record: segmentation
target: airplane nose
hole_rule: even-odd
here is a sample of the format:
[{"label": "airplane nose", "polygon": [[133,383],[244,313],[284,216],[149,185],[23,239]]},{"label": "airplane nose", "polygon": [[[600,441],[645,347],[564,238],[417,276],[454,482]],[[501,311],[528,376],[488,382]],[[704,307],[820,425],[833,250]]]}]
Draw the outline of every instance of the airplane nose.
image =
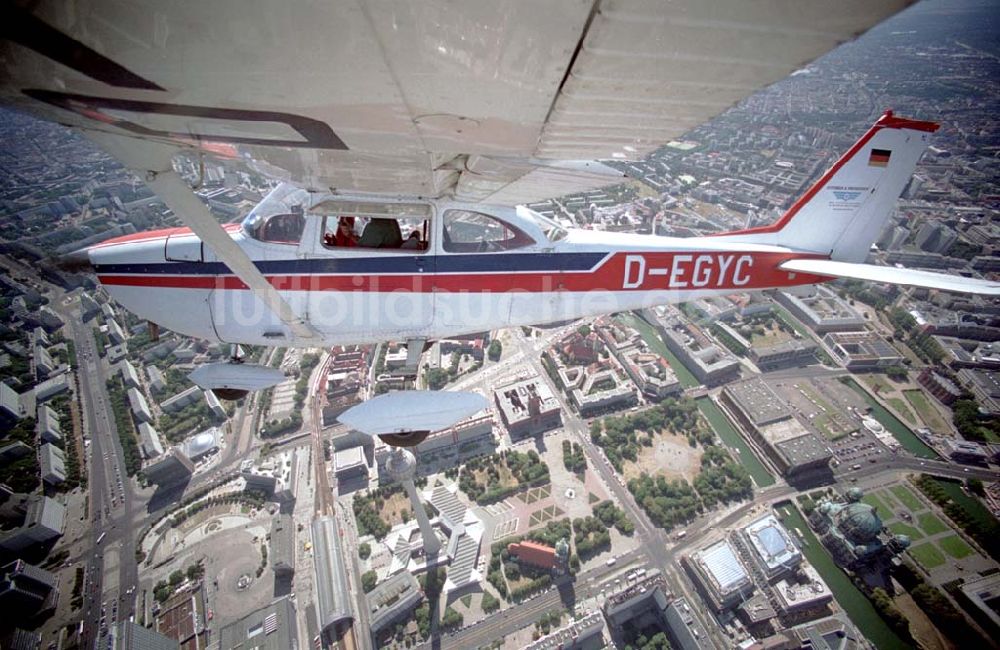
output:
[{"label": "airplane nose", "polygon": [[73,273],[77,273],[88,272],[92,270],[92,266],[89,253],[89,249],[84,248],[60,256],[56,258],[56,266],[63,271]]}]

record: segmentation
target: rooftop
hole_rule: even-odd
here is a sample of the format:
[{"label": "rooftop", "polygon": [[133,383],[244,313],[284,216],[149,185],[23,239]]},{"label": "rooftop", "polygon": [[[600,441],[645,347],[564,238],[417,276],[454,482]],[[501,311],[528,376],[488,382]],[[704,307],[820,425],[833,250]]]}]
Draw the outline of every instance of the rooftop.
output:
[{"label": "rooftop", "polygon": [[536,377],[538,376],[499,388],[496,392],[498,406],[503,412],[508,422],[515,422],[532,417],[532,402],[537,403],[538,412],[546,412],[559,409],[559,403],[552,393],[547,383]]},{"label": "rooftop", "polygon": [[729,384],[724,389],[755,426],[759,427],[791,417],[791,412],[786,403],[761,379],[755,378]]},{"label": "rooftop", "polygon": [[801,560],[801,554],[793,542],[788,532],[781,524],[774,515],[768,514],[747,526],[744,531],[752,546],[763,564],[770,569],[775,569],[782,566],[788,566]]},{"label": "rooftop", "polygon": [[241,648],[247,650],[286,650],[297,646],[297,626],[295,610],[290,597],[286,596],[270,604],[221,629],[219,633],[219,648],[228,649]]},{"label": "rooftop", "polygon": [[401,616],[407,614],[423,600],[424,596],[415,577],[409,571],[402,571],[377,585],[367,596],[367,600],[370,613],[370,626],[374,634]]},{"label": "rooftop", "polygon": [[775,449],[786,459],[790,467],[805,465],[833,457],[832,453],[827,443],[814,433],[808,432],[803,435],[774,444]]},{"label": "rooftop", "polygon": [[556,563],[556,550],[546,545],[531,541],[527,540],[521,542],[509,544],[508,549],[511,554],[516,555],[519,561],[546,569],[554,568]]},{"label": "rooftop", "polygon": [[340,545],[340,538],[335,520],[330,517],[322,517],[314,520],[312,525],[313,556],[315,568],[315,605],[321,630],[328,635],[332,633],[333,625],[353,619],[351,605],[351,591],[348,585],[346,571],[347,560]]},{"label": "rooftop", "polygon": [[367,463],[362,445],[336,452],[334,456],[334,464],[335,472],[339,472],[348,469],[362,466],[367,468]]},{"label": "rooftop", "polygon": [[723,539],[693,554],[692,559],[695,563],[712,582],[712,586],[721,596],[742,588],[749,583],[749,576],[744,566],[737,556],[731,544],[727,539]]},{"label": "rooftop", "polygon": [[185,440],[181,445],[184,452],[192,461],[196,460],[219,447],[222,433],[218,427],[212,427]]}]

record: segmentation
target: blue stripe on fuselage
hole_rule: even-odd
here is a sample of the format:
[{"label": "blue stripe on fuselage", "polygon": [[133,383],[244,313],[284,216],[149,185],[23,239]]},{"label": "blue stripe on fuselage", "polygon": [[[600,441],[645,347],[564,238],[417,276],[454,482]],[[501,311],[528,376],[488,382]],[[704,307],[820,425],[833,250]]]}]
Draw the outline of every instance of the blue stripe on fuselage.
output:
[{"label": "blue stripe on fuselage", "polygon": [[[438,273],[459,273],[588,271],[598,264],[608,253],[602,252],[582,253],[516,253],[449,255],[418,255],[391,253],[374,257],[329,259],[303,259],[272,261],[256,261],[255,265],[264,275],[385,274],[414,272],[418,258]],[[231,271],[223,262],[165,262],[163,263],[107,264],[95,265],[95,271],[99,274],[219,275],[230,275]]]}]

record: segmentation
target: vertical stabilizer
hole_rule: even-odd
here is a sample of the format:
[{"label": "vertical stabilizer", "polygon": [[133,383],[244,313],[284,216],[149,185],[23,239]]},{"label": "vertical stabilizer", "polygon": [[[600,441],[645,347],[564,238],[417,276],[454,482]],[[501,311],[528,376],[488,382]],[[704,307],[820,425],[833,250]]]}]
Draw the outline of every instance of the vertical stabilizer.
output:
[{"label": "vertical stabilizer", "polygon": [[865,259],[871,246],[882,230],[927,144],[930,135],[940,127],[937,123],[900,118],[887,111],[776,223],[766,226],[721,234],[717,237],[733,241],[779,245],[806,252],[828,255],[836,261],[859,262]]}]

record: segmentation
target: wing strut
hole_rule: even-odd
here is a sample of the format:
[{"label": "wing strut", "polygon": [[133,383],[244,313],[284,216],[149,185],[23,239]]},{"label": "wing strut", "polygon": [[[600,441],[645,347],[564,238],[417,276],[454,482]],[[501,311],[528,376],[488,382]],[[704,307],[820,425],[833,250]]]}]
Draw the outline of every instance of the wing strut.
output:
[{"label": "wing strut", "polygon": [[219,257],[291,331],[297,339],[318,339],[317,333],[307,322],[298,316],[254,264],[246,254],[224,229],[178,174],[172,170],[164,172],[147,172],[146,183],[202,241],[209,245]]},{"label": "wing strut", "polygon": [[110,133],[85,130],[86,135],[138,174],[178,217],[188,227],[204,242],[209,245],[218,256],[229,268],[282,322],[297,340],[320,339],[319,335],[310,324],[298,315],[264,276],[246,254],[224,229],[182,178],[173,170],[172,157],[177,150],[172,146],[135,138],[118,136]]}]

